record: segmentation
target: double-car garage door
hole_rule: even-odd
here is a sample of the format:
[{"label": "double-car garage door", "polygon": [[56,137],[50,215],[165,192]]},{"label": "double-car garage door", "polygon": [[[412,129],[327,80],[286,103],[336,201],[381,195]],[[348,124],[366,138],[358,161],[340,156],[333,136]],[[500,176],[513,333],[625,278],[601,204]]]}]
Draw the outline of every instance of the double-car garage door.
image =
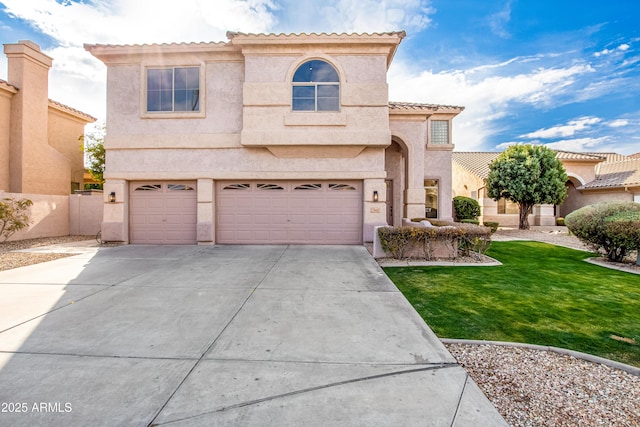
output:
[{"label": "double-car garage door", "polygon": [[[216,183],[216,196],[215,201],[216,243],[229,244],[362,244],[362,181],[242,181],[221,181]],[[131,184],[130,196],[131,206],[131,243],[196,244],[196,182],[148,182]]]}]

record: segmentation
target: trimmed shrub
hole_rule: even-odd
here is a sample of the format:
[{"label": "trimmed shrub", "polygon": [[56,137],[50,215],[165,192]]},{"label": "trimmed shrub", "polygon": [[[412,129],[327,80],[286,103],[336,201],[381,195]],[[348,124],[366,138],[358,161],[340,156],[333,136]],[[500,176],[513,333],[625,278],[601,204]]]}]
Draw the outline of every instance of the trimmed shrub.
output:
[{"label": "trimmed shrub", "polygon": [[384,251],[390,254],[393,258],[400,259],[404,259],[406,253],[412,249],[416,243],[417,239],[417,227],[380,227],[378,231],[381,245]]},{"label": "trimmed shrub", "polygon": [[[624,253],[634,250],[640,250],[640,211],[633,211],[631,212],[622,212],[605,219],[604,223],[606,232],[613,245],[624,249]],[[637,259],[640,260],[640,251]]]},{"label": "trimmed shrub", "polygon": [[479,220],[475,219],[463,219],[458,222],[462,223],[466,223],[471,224],[480,225]]},{"label": "trimmed shrub", "polygon": [[382,248],[394,258],[403,260],[412,250],[419,249],[423,258],[431,261],[434,257],[436,243],[442,243],[449,251],[448,258],[456,259],[459,250],[466,255],[474,254],[478,256],[486,252],[491,242],[491,232],[489,228],[469,224],[455,223],[438,220],[439,226],[429,227],[380,227],[378,231]]},{"label": "trimmed shrub", "polygon": [[461,196],[457,196],[453,198],[454,216],[457,222],[461,222],[464,220],[475,220],[479,217],[481,212],[480,207],[478,201],[469,197]]},{"label": "trimmed shrub", "polygon": [[[605,202],[583,207],[571,213],[565,217],[565,223],[571,233],[575,235],[581,240],[592,247],[596,251],[602,249],[610,261],[621,261],[629,249],[628,247],[618,245],[622,241],[617,238],[614,241],[610,236],[605,223],[607,219],[628,213],[640,212],[640,203],[630,202]],[[612,225],[608,228],[617,230],[617,233],[622,230],[616,225]],[[616,222],[614,219],[610,222]],[[629,232],[632,230],[625,230]]]},{"label": "trimmed shrub", "polygon": [[561,217],[558,217],[556,220],[556,225],[559,226],[565,226],[565,218]]},{"label": "trimmed shrub", "polygon": [[492,222],[486,221],[482,224],[486,227],[488,227],[492,230],[491,231],[492,234],[496,232],[499,226],[499,223],[497,222]]},{"label": "trimmed shrub", "polygon": [[21,199],[17,200],[9,198],[5,198],[0,203],[0,237],[4,242],[16,232],[28,226],[31,222],[26,212],[29,207],[33,205],[32,201],[28,199]]}]

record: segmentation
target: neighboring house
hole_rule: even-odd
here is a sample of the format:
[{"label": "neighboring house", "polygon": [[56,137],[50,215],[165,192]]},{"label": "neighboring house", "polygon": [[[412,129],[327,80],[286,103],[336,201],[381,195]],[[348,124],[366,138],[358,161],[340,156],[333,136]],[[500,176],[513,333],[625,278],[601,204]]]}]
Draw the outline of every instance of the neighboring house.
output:
[{"label": "neighboring house", "polygon": [[78,139],[84,132],[84,126],[95,121],[93,117],[48,98],[48,72],[52,64],[52,58],[42,53],[38,45],[30,41],[20,41],[14,44],[4,44],[4,49],[8,62],[8,81],[0,80],[0,190],[9,193],[20,193],[54,195],[68,195],[82,186],[84,170],[84,155]]},{"label": "neighboring house", "polygon": [[229,32],[227,42],[132,45],[85,45],[85,49],[107,65],[107,118],[104,222],[101,229],[105,240],[135,243],[184,244],[239,243],[356,244],[372,240],[374,226],[387,223],[401,225],[403,218],[434,216],[451,220],[451,186],[452,120],[464,108],[439,105],[388,102],[387,70],[405,33],[345,34],[250,34]]},{"label": "neighboring house", "polygon": [[[554,225],[556,217],[562,217],[581,207],[603,201],[620,200],[627,201],[640,201],[640,159],[613,153],[578,153],[562,151],[557,151],[556,157],[562,162],[568,176],[567,186],[568,196],[561,206],[545,205],[536,205],[529,220],[532,225]],[[518,226],[518,205],[503,199],[495,201],[487,197],[485,183],[489,173],[489,164],[499,156],[500,152],[453,152],[453,196],[465,196],[477,199],[481,206],[482,221],[496,221],[502,226]]]}]

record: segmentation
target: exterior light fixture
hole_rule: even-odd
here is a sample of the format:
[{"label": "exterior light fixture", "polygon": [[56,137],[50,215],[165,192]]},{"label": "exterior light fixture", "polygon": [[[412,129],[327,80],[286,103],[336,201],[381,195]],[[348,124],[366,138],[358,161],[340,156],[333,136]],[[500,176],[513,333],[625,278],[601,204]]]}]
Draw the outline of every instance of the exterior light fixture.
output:
[{"label": "exterior light fixture", "polygon": [[375,190],[373,192],[373,202],[378,202],[379,200],[378,192],[379,191]]},{"label": "exterior light fixture", "polygon": [[115,203],[116,201],[116,194],[115,192],[111,192],[109,195],[109,202],[111,203]]}]

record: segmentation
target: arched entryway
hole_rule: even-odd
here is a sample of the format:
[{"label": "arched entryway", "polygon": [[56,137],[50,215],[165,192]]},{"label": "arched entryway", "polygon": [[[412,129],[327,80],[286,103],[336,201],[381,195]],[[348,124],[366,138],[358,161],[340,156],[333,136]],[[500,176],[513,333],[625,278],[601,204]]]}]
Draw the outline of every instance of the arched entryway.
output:
[{"label": "arched entryway", "polygon": [[574,176],[570,176],[566,183],[567,191],[567,196],[565,200],[562,204],[558,206],[557,213],[557,217],[564,217],[575,210],[583,206],[584,204],[582,200],[583,197],[581,193],[577,188],[584,184],[581,182],[580,178]]},{"label": "arched entryway", "polygon": [[394,137],[391,143],[385,150],[385,170],[387,174],[386,180],[387,190],[387,221],[389,225],[398,226],[402,225],[402,219],[405,214],[404,188],[406,188],[407,176],[407,157],[408,157],[406,145],[399,139]]}]

